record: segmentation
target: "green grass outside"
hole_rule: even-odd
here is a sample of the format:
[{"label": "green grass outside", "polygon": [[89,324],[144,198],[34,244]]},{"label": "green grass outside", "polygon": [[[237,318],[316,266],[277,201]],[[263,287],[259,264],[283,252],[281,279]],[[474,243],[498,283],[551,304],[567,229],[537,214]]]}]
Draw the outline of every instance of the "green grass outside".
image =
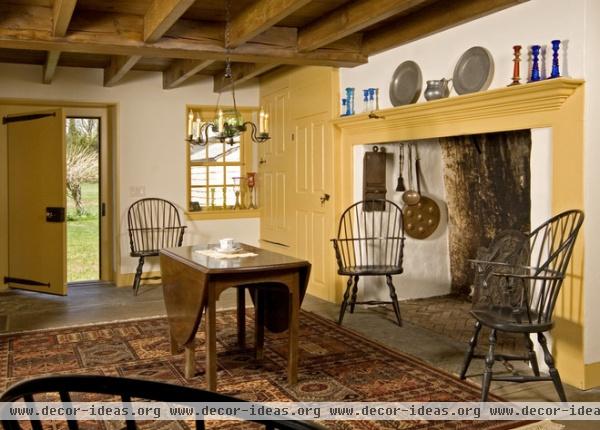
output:
[{"label": "green grass outside", "polygon": [[84,217],[77,218],[75,215],[74,203],[71,198],[67,198],[67,278],[68,282],[98,280],[100,277],[99,244],[99,218],[98,214],[99,204],[99,188],[98,183],[85,183],[82,187],[82,201],[87,213]]}]

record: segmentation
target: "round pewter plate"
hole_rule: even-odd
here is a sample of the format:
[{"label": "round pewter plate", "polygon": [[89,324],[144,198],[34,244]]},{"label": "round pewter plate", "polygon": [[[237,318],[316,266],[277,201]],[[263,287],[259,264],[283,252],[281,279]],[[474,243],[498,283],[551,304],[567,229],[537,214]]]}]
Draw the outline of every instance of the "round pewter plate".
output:
[{"label": "round pewter plate", "polygon": [[494,72],[494,63],[490,52],[485,48],[477,46],[469,49],[463,53],[455,67],[453,75],[453,85],[457,94],[464,94],[471,93],[487,89],[491,83]]},{"label": "round pewter plate", "polygon": [[396,68],[389,86],[389,94],[390,100],[393,106],[397,106],[415,103],[418,99],[421,93],[422,87],[422,75],[419,66],[413,61],[405,61]]}]

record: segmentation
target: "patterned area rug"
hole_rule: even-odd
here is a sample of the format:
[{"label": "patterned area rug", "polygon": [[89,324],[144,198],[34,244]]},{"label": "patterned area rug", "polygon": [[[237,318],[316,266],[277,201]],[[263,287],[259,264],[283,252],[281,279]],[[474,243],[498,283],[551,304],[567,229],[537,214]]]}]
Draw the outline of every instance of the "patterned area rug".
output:
[{"label": "patterned area rug", "polygon": [[[258,362],[253,358],[252,341],[252,320],[248,317],[247,350],[239,350],[236,345],[235,311],[218,312],[217,330],[218,352],[218,388],[220,392],[248,400],[267,401],[479,401],[479,388],[404,354],[389,349],[311,313],[301,312],[301,327],[299,383],[289,387],[286,378],[287,334],[266,333],[264,361]],[[170,355],[167,322],[165,317],[133,321],[0,336],[0,388],[4,389],[22,379],[51,374],[98,374],[150,379],[202,388],[206,386],[203,371],[203,329],[199,330],[197,342],[197,377],[185,380],[183,355]],[[408,421],[402,422],[341,421],[321,423],[336,429],[384,429],[391,428],[414,429],[500,429],[513,428],[525,423],[505,422],[474,422]]]}]

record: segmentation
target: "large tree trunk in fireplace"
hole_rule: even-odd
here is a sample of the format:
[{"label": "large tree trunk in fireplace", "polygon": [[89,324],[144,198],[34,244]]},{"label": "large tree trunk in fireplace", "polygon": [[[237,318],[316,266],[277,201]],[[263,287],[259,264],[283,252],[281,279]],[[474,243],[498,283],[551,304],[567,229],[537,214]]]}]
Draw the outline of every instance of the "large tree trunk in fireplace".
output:
[{"label": "large tree trunk in fireplace", "polygon": [[531,135],[530,130],[522,130],[508,132],[441,138],[440,142],[444,163],[444,179],[446,190],[449,221],[449,243],[452,292],[459,294],[468,294],[474,277],[474,271],[467,259],[475,258],[479,246],[487,246],[499,232],[508,229],[523,231],[530,231],[530,169]]}]

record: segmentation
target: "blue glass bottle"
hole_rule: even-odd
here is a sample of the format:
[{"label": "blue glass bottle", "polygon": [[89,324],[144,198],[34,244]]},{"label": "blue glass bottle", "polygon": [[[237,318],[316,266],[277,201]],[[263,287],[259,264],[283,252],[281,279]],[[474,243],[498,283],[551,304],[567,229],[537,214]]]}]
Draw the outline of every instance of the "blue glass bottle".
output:
[{"label": "blue glass bottle", "polygon": [[551,41],[553,53],[552,58],[552,66],[550,78],[556,78],[560,77],[559,65],[558,52],[561,40],[553,40]]},{"label": "blue glass bottle", "polygon": [[347,87],[345,91],[346,91],[346,97],[347,101],[346,110],[346,115],[352,115],[355,113],[354,108],[354,99],[355,89],[352,87]]},{"label": "blue glass bottle", "polygon": [[369,88],[369,111],[373,111],[376,110],[375,95],[375,88]]},{"label": "blue glass bottle", "polygon": [[530,81],[531,82],[539,81],[540,79],[539,60],[540,49],[541,49],[540,45],[534,45],[531,47],[532,55],[532,67]]}]

